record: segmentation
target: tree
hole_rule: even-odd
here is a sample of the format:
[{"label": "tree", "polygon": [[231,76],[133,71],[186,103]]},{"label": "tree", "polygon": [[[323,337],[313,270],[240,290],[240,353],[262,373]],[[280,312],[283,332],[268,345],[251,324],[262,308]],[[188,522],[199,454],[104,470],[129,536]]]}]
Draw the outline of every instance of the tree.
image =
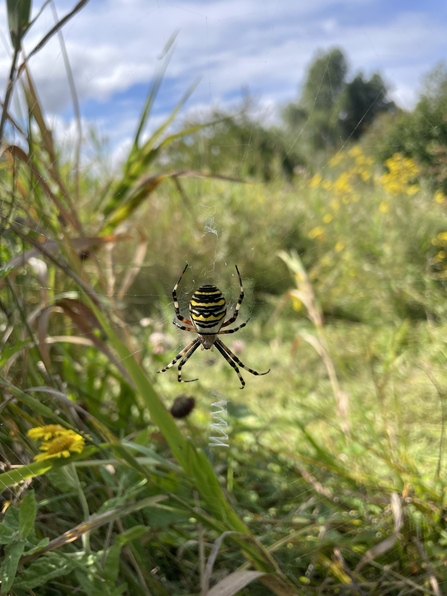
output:
[{"label": "tree", "polygon": [[309,68],[306,79],[299,102],[300,106],[309,112],[314,111],[331,111],[336,104],[340,93],[344,90],[345,84],[345,79],[348,69],[346,60],[342,51],[336,47],[324,53],[319,52]]},{"label": "tree", "polygon": [[340,48],[334,48],[324,53],[319,52],[309,68],[298,102],[286,105],[282,112],[282,117],[290,132],[295,138],[299,135],[300,145],[305,147],[307,153],[335,148],[348,139],[358,139],[367,129],[378,114],[396,109],[394,103],[387,99],[388,91],[380,75],[376,73],[367,81],[361,72],[350,83],[346,79],[348,68],[346,59]]},{"label": "tree", "polygon": [[435,187],[447,192],[447,67],[446,63],[440,63],[434,70],[427,75],[424,81],[424,89],[413,111],[399,114],[378,141],[376,150],[379,158],[384,161],[394,153],[400,152],[417,160]]},{"label": "tree", "polygon": [[325,53],[319,52],[309,68],[299,101],[285,106],[282,113],[283,119],[292,135],[300,135],[300,143],[306,147],[308,152],[336,146],[339,138],[337,118],[334,118],[334,109],[345,86],[345,78],[347,71],[347,63],[343,53],[339,48],[334,48]]},{"label": "tree", "polygon": [[363,74],[359,73],[351,82],[347,83],[344,90],[339,99],[339,113],[338,115],[341,133],[344,140],[350,139],[357,140],[369,127],[378,114],[395,110],[396,107],[393,101],[387,101],[387,94],[388,92],[380,74],[374,72],[369,81],[365,80]]}]

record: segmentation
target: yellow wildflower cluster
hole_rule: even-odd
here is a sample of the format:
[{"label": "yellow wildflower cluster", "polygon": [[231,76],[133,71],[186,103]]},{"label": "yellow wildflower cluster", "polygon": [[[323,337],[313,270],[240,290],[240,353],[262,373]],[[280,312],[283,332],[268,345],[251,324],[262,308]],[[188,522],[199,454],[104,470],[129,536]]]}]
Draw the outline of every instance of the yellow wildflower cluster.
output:
[{"label": "yellow wildflower cluster", "polygon": [[[323,240],[325,230],[324,226],[330,224],[335,218],[338,211],[345,205],[356,202],[360,199],[359,185],[373,180],[373,159],[364,155],[362,150],[359,146],[355,146],[348,151],[340,151],[333,156],[329,162],[329,167],[314,175],[309,182],[309,188],[320,188],[329,194],[331,198],[328,210],[323,214],[322,224],[311,229],[307,234],[310,239]],[[340,252],[344,247],[344,243],[339,242],[335,251]]]},{"label": "yellow wildflower cluster", "polygon": [[[327,192],[330,197],[329,210],[323,214],[321,225],[316,226],[308,232],[308,238],[320,240],[324,238],[325,226],[334,220],[337,213],[344,206],[359,200],[366,183],[371,187],[375,186],[385,190],[388,195],[413,195],[420,189],[416,179],[420,173],[420,169],[416,162],[400,153],[395,154],[385,162],[387,172],[379,176],[374,175],[374,160],[364,154],[360,146],[356,145],[347,151],[340,151],[333,156],[328,163],[329,167],[323,169],[312,177],[309,183],[309,188],[318,188]],[[388,199],[382,200],[378,206],[379,213],[385,216],[390,210],[390,196]],[[434,199],[437,203],[443,203],[447,198],[440,192],[436,192]]]},{"label": "yellow wildflower cluster", "polygon": [[28,436],[34,440],[43,439],[39,448],[42,453],[39,454],[34,457],[34,461],[40,461],[51,458],[58,457],[68,458],[74,453],[81,453],[85,446],[85,441],[84,437],[74,431],[63,428],[62,426],[56,424],[32,428],[27,432]]},{"label": "yellow wildflower cluster", "polygon": [[[320,188],[331,193],[336,204],[334,208],[336,211],[339,206],[340,201],[345,204],[358,201],[360,196],[356,189],[361,181],[366,182],[372,179],[373,173],[372,167],[374,163],[373,159],[364,155],[360,147],[356,146],[345,152],[341,151],[334,155],[329,162],[330,169],[328,178],[323,178],[322,174],[318,173],[310,180],[309,185],[312,188]],[[342,166],[342,170],[336,178],[334,175],[335,171],[340,170],[339,166]]]},{"label": "yellow wildflower cluster", "polygon": [[396,153],[384,163],[388,171],[379,178],[379,181],[387,193],[394,195],[405,194],[412,196],[419,190],[419,186],[416,182],[417,177],[420,172],[420,168],[412,158],[405,157],[402,153]]}]

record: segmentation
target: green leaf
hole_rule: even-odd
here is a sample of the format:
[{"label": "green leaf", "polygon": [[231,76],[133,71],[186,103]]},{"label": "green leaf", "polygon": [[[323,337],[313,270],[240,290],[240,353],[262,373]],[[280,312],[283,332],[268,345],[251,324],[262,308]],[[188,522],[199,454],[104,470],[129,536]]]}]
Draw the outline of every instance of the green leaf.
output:
[{"label": "green leaf", "polygon": [[107,554],[106,560],[102,572],[102,574],[105,580],[114,584],[118,578],[120,568],[119,565],[121,550],[123,546],[120,540],[115,539],[114,544],[108,549]]},{"label": "green leaf", "polygon": [[121,534],[119,534],[115,540],[118,540],[122,546],[130,542],[139,538],[148,532],[148,527],[141,525],[137,525],[125,531]]},{"label": "green leaf", "polygon": [[20,538],[23,539],[27,538],[33,528],[37,512],[37,505],[34,492],[32,489],[27,495],[22,502],[20,507],[19,520],[19,528]]},{"label": "green leaf", "polygon": [[20,573],[13,587],[30,590],[39,586],[44,585],[56,577],[65,576],[73,570],[75,563],[54,553],[49,553],[32,562],[27,568],[21,569]]},{"label": "green leaf", "polygon": [[0,280],[3,279],[9,275],[11,271],[12,271],[16,268],[14,267],[16,266],[8,264],[1,267],[0,268]]},{"label": "green leaf", "polygon": [[31,549],[26,551],[26,555],[28,556],[37,552],[42,549],[48,545],[50,541],[48,537],[44,537]]},{"label": "green leaf", "polygon": [[5,547],[5,555],[0,570],[1,592],[2,594],[6,594],[12,586],[16,574],[19,561],[24,551],[25,545],[25,541],[21,541],[10,544]]},{"label": "green leaf", "polygon": [[40,462],[35,462],[2,474],[0,474],[0,493],[9,487],[24,481],[25,480],[41,475],[51,469],[54,464],[54,460],[44,460]]},{"label": "green leaf", "polygon": [[11,528],[4,523],[0,524],[0,544],[9,544],[13,542],[14,542],[14,540],[15,530]]},{"label": "green leaf", "polygon": [[19,528],[19,509],[15,506],[9,506],[5,513],[4,520],[5,525],[17,532]]},{"label": "green leaf", "polygon": [[75,573],[78,582],[82,588],[84,592],[82,593],[92,596],[102,596],[109,595],[110,591],[105,592],[104,586],[100,587],[95,585],[96,583],[89,573],[78,568]]},{"label": "green leaf", "polygon": [[20,50],[22,40],[28,29],[30,23],[31,5],[31,0],[7,0],[6,2],[7,6],[9,30],[12,44],[15,50]]},{"label": "green leaf", "polygon": [[119,566],[120,556],[122,547],[129,542],[137,539],[148,532],[148,528],[142,525],[138,525],[124,532],[116,537],[113,545],[108,549],[106,561],[103,568],[102,574],[105,579],[113,584],[117,581],[120,567]]},{"label": "green leaf", "polygon": [[[2,366],[14,355],[22,350],[26,347],[31,343],[31,339],[26,339],[26,340],[15,342],[13,345],[5,345],[1,353],[0,362],[0,366]],[[0,279],[1,277],[1,269],[0,271]]]}]

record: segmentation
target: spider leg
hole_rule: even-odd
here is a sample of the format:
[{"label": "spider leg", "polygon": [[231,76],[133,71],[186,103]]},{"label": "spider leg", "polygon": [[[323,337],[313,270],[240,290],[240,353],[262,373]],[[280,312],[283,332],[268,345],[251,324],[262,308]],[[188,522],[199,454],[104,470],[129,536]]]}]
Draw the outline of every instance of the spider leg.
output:
[{"label": "spider leg", "polygon": [[[173,324],[180,329],[183,330],[196,333],[198,332],[193,328],[188,327],[184,325],[180,325],[174,320],[173,319]],[[192,322],[186,319],[182,319],[184,318],[181,319],[187,324],[190,324],[192,327]]]},{"label": "spider leg", "polygon": [[238,316],[244,297],[244,291],[241,276],[238,268],[236,264],[235,267],[238,275],[240,286],[240,293],[239,298],[234,311],[233,314],[230,319],[223,323],[222,327],[225,327],[235,322]]},{"label": "spider leg", "polygon": [[178,382],[191,382],[199,380],[197,379],[199,378],[188,380],[182,380],[182,376],[181,374],[182,368],[192,355],[197,349],[201,343],[198,337],[192,342],[192,346],[191,348],[183,357],[178,366]]},{"label": "spider leg", "polygon": [[238,376],[241,383],[241,385],[240,389],[243,389],[245,386],[245,381],[242,376],[238,367],[231,357],[227,353],[223,348],[224,344],[218,340],[216,340],[215,344],[216,348],[228,363],[235,371]]},{"label": "spider leg", "polygon": [[267,374],[270,372],[270,368],[266,371],[261,373],[254,370],[248,367],[242,363],[239,359],[222,341],[217,338],[215,344],[217,348],[221,347],[234,362],[238,365],[246,370],[252,374],[256,376],[262,376]]},{"label": "spider leg", "polygon": [[238,331],[242,328],[246,326],[250,319],[249,317],[245,322],[235,328],[229,330],[219,331],[218,333],[219,335],[224,334],[229,334],[234,333]]},{"label": "spider leg", "polygon": [[196,338],[181,351],[169,364],[162,369],[157,371],[157,373],[161,373],[166,371],[173,366],[181,359],[185,357],[185,355],[189,358],[188,353],[193,347],[196,349],[201,341],[197,338]]},{"label": "spider leg", "polygon": [[192,322],[182,316],[180,312],[177,295],[177,290],[180,283],[185,272],[188,267],[188,264],[186,264],[183,271],[173,289],[172,294],[174,305],[174,307],[177,320],[178,319],[182,322],[186,324],[188,324],[192,326]]}]

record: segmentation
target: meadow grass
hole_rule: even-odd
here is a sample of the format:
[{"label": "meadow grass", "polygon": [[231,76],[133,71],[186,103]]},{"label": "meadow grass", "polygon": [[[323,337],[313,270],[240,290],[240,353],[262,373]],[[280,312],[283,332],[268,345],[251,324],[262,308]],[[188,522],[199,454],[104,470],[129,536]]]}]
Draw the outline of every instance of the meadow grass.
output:
[{"label": "meadow grass", "polygon": [[[315,173],[287,184],[278,179],[269,185],[236,183],[190,173],[158,171],[157,156],[169,142],[168,127],[178,110],[149,138],[140,140],[159,79],[142,113],[141,124],[120,176],[111,181],[72,180],[66,163],[59,167],[42,118],[39,123],[43,144],[29,138],[29,155],[20,146],[5,147],[2,174],[5,213],[2,217],[2,392],[0,437],[4,471],[0,475],[4,514],[0,535],[5,551],[0,570],[3,591],[18,594],[142,594],[441,594],[446,591],[445,464],[445,304],[447,224],[445,197],[423,185],[416,163],[397,154],[381,169],[358,145],[337,154]],[[175,371],[155,374],[189,340],[172,325],[171,290],[187,260],[192,268],[179,293],[182,309],[200,282],[216,282],[234,307],[239,291],[233,264],[239,265],[248,292],[240,317],[253,316],[247,328],[227,340],[247,365],[270,374],[256,378],[244,373],[248,386],[241,392],[236,374],[216,352],[197,352],[184,369],[185,378],[200,377],[196,384],[178,386]],[[209,447],[212,400],[226,399],[229,447],[214,450]],[[186,420],[174,420],[168,409],[181,392],[195,397],[196,407]],[[35,111],[38,99],[28,90]]]}]

